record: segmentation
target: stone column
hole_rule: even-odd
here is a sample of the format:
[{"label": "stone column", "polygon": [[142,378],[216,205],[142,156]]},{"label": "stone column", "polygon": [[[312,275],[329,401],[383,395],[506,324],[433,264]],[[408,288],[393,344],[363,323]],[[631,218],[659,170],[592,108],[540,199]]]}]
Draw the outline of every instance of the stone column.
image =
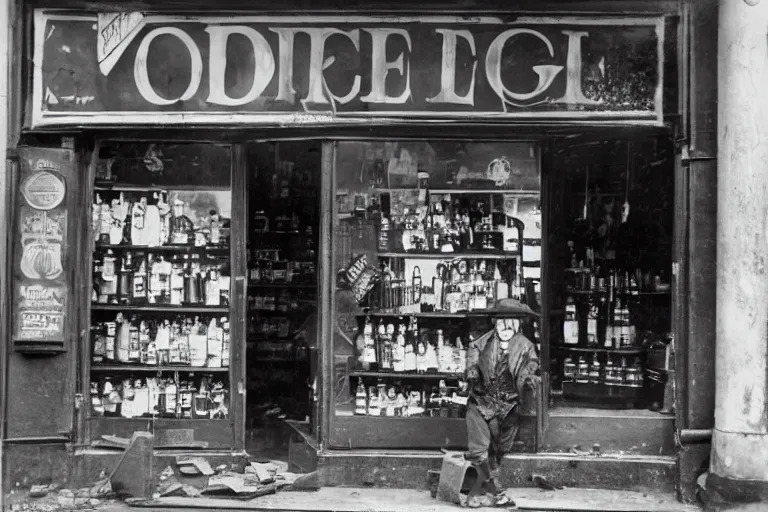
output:
[{"label": "stone column", "polygon": [[768,174],[768,11],[768,0],[720,0],[718,38],[718,177],[716,319],[715,373],[716,377],[715,418],[710,467],[711,484],[729,500],[743,500],[768,490]]}]

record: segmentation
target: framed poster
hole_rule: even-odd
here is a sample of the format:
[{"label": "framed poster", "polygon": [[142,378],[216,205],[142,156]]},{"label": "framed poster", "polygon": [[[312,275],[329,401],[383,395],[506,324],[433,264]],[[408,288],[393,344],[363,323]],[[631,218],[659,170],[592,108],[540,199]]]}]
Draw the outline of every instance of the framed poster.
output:
[{"label": "framed poster", "polygon": [[15,350],[35,352],[61,352],[66,350],[68,308],[70,304],[71,274],[65,270],[70,268],[72,259],[70,253],[72,236],[68,224],[70,214],[68,200],[72,194],[72,182],[75,176],[75,156],[71,149],[21,147],[19,151],[19,183],[15,204],[13,232],[12,306],[13,316],[12,334]]}]

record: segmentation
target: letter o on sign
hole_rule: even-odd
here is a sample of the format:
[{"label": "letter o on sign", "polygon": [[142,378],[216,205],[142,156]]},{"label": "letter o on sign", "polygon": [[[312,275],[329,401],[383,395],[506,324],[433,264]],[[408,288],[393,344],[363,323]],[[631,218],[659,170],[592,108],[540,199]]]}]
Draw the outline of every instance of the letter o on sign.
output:
[{"label": "letter o on sign", "polygon": [[[163,27],[152,30],[142,41],[137,52],[134,64],[134,77],[137,88],[145,99],[155,105],[170,105],[180,101],[187,101],[195,95],[201,83],[203,68],[202,58],[199,50],[190,36],[180,29],[172,27]],[[150,83],[148,72],[147,59],[150,45],[156,37],[167,34],[175,36],[187,46],[191,59],[191,78],[187,89],[179,98],[171,99],[163,98],[157,94]]]}]

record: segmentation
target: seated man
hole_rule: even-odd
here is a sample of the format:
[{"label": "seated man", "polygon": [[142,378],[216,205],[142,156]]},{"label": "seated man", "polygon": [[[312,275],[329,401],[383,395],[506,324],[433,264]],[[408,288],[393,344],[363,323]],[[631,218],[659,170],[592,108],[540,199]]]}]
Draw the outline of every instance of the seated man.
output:
[{"label": "seated man", "polygon": [[520,320],[496,319],[496,328],[469,344],[467,376],[470,393],[466,418],[468,433],[468,453],[466,457],[477,470],[478,478],[469,495],[467,505],[473,508],[489,504],[483,498],[486,490],[494,495],[493,505],[506,505],[510,500],[501,493],[495,476],[504,454],[511,450],[519,429],[518,410],[524,385],[538,387],[540,382],[538,374],[539,361],[535,345],[520,331]]}]

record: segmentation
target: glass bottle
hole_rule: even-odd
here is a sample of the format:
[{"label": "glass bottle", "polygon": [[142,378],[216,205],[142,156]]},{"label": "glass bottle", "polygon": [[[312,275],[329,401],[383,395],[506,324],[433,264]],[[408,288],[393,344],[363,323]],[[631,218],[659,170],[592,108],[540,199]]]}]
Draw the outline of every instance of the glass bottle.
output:
[{"label": "glass bottle", "polygon": [[626,358],[622,357],[620,361],[620,366],[617,372],[616,384],[623,386],[627,384],[627,370],[628,370]]},{"label": "glass bottle", "polygon": [[612,386],[616,385],[617,377],[618,376],[616,367],[612,356],[609,355],[606,362],[605,369],[605,385]]},{"label": "glass bottle", "polygon": [[354,415],[367,415],[368,411],[367,402],[367,395],[362,379],[358,379],[358,385],[356,390],[355,399],[355,408]]},{"label": "glass bottle", "polygon": [[436,334],[437,338],[438,373],[450,373],[454,371],[454,358],[453,349],[445,343],[442,329],[438,329]]},{"label": "glass bottle", "polygon": [[392,367],[395,372],[405,372],[405,339],[406,327],[401,317],[398,326],[398,330],[392,350]]},{"label": "glass bottle", "polygon": [[133,276],[133,283],[131,299],[131,304],[143,304],[147,302],[148,295],[147,284],[147,275],[146,258],[140,255],[139,259],[139,263],[135,268]]},{"label": "glass bottle", "polygon": [[564,343],[567,345],[579,345],[579,327],[576,304],[572,296],[568,296],[566,300],[565,311],[565,318],[563,326]]},{"label": "glass bottle", "polygon": [[[391,336],[388,332],[388,329],[382,321],[378,326],[377,331],[377,341],[379,368],[382,371],[392,371],[391,348]],[[391,330],[395,330],[393,326]]]},{"label": "glass bottle", "polygon": [[589,383],[589,364],[584,356],[580,356],[578,362],[578,367],[576,377],[576,382],[581,383]]},{"label": "glass bottle", "polygon": [[230,364],[230,326],[229,321],[227,317],[221,317],[222,335],[222,345],[221,366],[227,368]]},{"label": "glass bottle", "polygon": [[598,333],[598,325],[599,309],[597,304],[591,303],[589,305],[587,317],[587,345],[591,347],[595,347],[599,344]]},{"label": "glass bottle", "polygon": [[590,366],[589,373],[589,382],[592,384],[599,384],[601,375],[601,366],[598,358],[598,354],[594,352],[592,362]]},{"label": "glass bottle", "polygon": [[377,386],[370,386],[368,396],[369,394],[369,398],[367,412],[369,416],[380,416],[380,400]]},{"label": "glass bottle", "polygon": [[575,380],[576,376],[577,368],[572,356],[568,355],[564,360],[563,373],[563,378],[564,382],[571,382]]},{"label": "glass bottle", "polygon": [[175,245],[188,245],[194,242],[194,227],[192,222],[184,213],[185,203],[177,198],[173,200],[172,216],[170,220],[170,229],[171,243]]},{"label": "glass bottle", "polygon": [[456,337],[456,345],[454,349],[454,370],[456,374],[463,375],[466,371],[467,355],[467,351],[462,342],[460,337]]},{"label": "glass bottle", "polygon": [[129,252],[123,256],[121,263],[121,268],[118,274],[117,299],[120,304],[129,304],[131,300],[131,296],[133,291],[133,279],[132,254]]}]

